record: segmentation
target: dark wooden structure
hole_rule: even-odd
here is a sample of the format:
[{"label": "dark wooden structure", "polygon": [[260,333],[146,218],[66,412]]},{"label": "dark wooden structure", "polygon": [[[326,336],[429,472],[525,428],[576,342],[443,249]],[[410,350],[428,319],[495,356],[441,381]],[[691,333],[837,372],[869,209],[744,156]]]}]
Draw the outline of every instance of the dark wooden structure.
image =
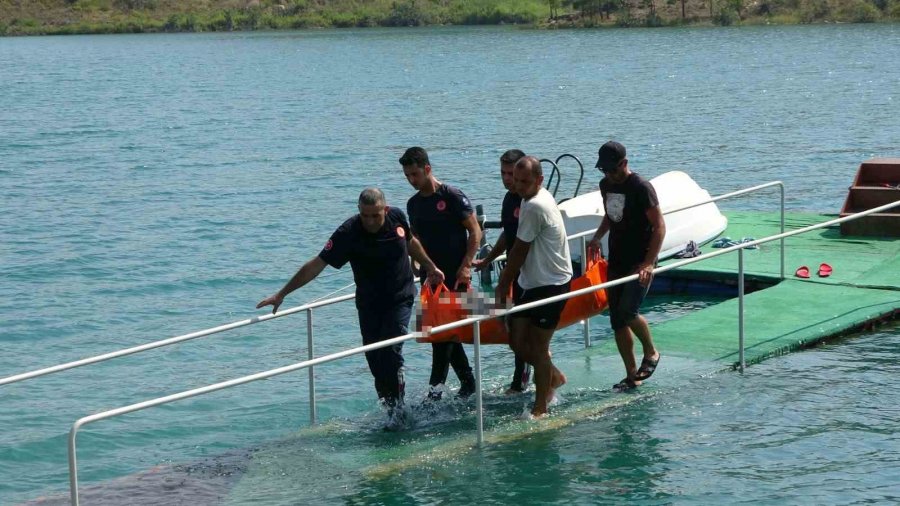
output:
[{"label": "dark wooden structure", "polygon": [[[900,158],[877,158],[865,161],[860,165],[840,214],[841,217],[870,209],[900,200]],[[841,235],[900,237],[900,208],[894,208],[885,213],[877,213],[841,224]]]}]

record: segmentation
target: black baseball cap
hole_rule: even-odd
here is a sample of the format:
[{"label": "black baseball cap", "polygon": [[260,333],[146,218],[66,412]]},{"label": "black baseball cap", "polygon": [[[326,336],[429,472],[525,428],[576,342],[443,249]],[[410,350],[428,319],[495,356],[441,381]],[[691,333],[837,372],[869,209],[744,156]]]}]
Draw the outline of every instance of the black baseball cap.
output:
[{"label": "black baseball cap", "polygon": [[615,141],[608,141],[599,148],[598,155],[598,160],[595,167],[605,171],[615,170],[618,165],[626,156],[626,150],[623,145]]}]

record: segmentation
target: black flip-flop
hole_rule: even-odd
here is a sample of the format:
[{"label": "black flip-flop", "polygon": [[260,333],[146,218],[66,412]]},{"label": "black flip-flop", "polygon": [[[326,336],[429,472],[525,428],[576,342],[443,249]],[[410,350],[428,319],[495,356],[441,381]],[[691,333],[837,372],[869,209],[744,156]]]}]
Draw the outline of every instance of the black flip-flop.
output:
[{"label": "black flip-flop", "polygon": [[636,372],[635,376],[635,380],[639,381],[643,381],[651,377],[655,371],[658,365],[661,355],[659,355],[655,361],[645,358],[642,359],[641,365]]},{"label": "black flip-flop", "polygon": [[624,392],[638,387],[635,381],[629,378],[626,378],[614,385],[613,384],[612,390],[616,392]]}]

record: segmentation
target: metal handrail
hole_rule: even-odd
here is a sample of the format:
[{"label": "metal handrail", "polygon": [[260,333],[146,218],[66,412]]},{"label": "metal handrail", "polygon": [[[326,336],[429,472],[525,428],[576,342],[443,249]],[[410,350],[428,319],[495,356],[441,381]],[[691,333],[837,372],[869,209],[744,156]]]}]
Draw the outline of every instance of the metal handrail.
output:
[{"label": "metal handrail", "polygon": [[551,164],[552,168],[550,176],[547,180],[547,184],[546,189],[549,191],[555,175],[557,176],[556,184],[552,192],[551,192],[555,200],[561,180],[561,173],[556,163],[549,159],[544,158],[539,160],[540,164],[546,162]]},{"label": "metal handrail", "polygon": [[556,159],[554,163],[558,165],[560,161],[564,158],[569,157],[574,159],[578,164],[580,170],[580,174],[576,188],[572,198],[577,197],[582,183],[584,178],[584,167],[581,161],[577,156],[567,153],[561,155]]},{"label": "metal handrail", "polygon": [[[90,423],[148,408],[228,388],[333,361],[353,355],[401,343],[425,335],[421,332],[414,332],[376,343],[363,346],[271,370],[258,373],[106,411],[78,419],[73,425],[68,438],[70,485],[71,502],[75,506],[79,505],[77,474],[77,456],[76,439],[79,428]],[[519,305],[509,309],[493,311],[488,315],[477,315],[444,325],[433,327],[428,334],[441,332],[469,325],[474,326],[477,425],[479,446],[483,443],[483,405],[481,383],[480,322],[524,311],[547,304],[564,300],[633,281],[638,279],[638,274],[633,274],[616,280],[540,300]],[[654,269],[653,274],[664,272],[729,253],[737,250],[739,254],[739,280],[743,283],[743,249],[856,219],[900,206],[900,199],[898,201],[844,217],[729,247],[705,255],[676,262]],[[741,371],[745,369],[744,354],[743,302],[744,292],[742,285],[739,289],[739,357]]]}]

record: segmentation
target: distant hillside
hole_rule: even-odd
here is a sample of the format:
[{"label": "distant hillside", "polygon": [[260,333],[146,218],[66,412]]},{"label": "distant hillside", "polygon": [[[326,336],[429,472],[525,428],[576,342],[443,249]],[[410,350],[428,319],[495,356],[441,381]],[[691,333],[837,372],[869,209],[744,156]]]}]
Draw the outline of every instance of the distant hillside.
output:
[{"label": "distant hillside", "polygon": [[412,26],[448,24],[534,24],[546,27],[635,26],[655,26],[699,23],[728,25],[742,23],[870,22],[900,20],[900,0],[0,0],[0,35],[258,30],[330,27]]}]

